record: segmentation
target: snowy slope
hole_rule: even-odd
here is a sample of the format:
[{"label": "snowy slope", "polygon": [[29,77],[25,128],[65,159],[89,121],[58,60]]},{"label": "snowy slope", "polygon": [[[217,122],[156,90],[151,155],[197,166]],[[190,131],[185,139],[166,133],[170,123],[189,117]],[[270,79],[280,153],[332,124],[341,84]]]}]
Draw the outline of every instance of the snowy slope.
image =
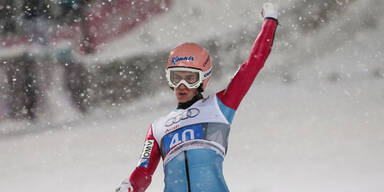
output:
[{"label": "snowy slope", "polygon": [[[384,110],[382,106],[384,93],[376,91],[372,92],[373,88],[364,86],[367,82],[373,87],[379,87],[383,80],[369,80],[369,81],[334,84],[328,83],[318,90],[318,82],[312,81],[289,86],[276,82],[257,82],[246,97],[235,118],[231,133],[229,150],[224,165],[224,172],[230,188],[234,191],[271,191],[276,192],[283,191],[308,192],[323,191],[338,192],[343,191],[378,192],[384,189],[380,178],[384,178],[384,153],[382,149],[384,142],[383,120]],[[0,142],[1,159],[0,164],[2,170],[0,185],[3,191],[91,191],[110,191],[122,178],[126,177],[136,164],[146,130],[152,120],[172,109],[175,103],[167,99],[171,95],[165,94],[157,99],[147,98],[137,102],[134,106],[111,109],[95,114],[73,123],[67,123],[46,131],[8,138],[2,138]],[[162,191],[162,173],[160,164],[149,191]],[[27,127],[33,129],[40,124]],[[363,87],[357,91],[355,87]]]},{"label": "snowy slope", "polygon": [[[368,3],[360,1],[345,13],[343,21],[335,21],[331,26],[322,28],[310,37],[294,38],[302,32],[295,31],[287,35],[282,33],[291,30],[289,22],[282,19],[274,50],[266,66],[245,98],[234,119],[229,142],[229,149],[224,165],[224,174],[231,191],[248,192],[318,192],[322,191],[337,192],[380,192],[384,190],[384,185],[381,180],[384,176],[384,118],[384,76],[380,71],[383,67],[383,41],[382,37],[384,29],[383,18],[374,29],[359,28],[360,19],[369,10],[378,17],[384,18],[373,6],[375,1]],[[148,126],[156,118],[165,114],[176,105],[172,93],[167,88],[157,95],[144,97],[133,104],[100,108],[87,116],[81,116],[68,106],[67,96],[59,90],[53,90],[48,93],[52,114],[37,122],[3,122],[0,126],[0,190],[8,192],[28,191],[49,192],[73,191],[92,192],[113,191],[114,187],[132,171],[137,162]],[[203,1],[184,1],[175,5],[179,10],[184,6],[198,6],[195,10],[204,9],[209,17],[200,17],[201,25],[208,30],[193,32],[179,29],[177,33],[158,32],[159,25],[168,28],[178,22],[180,11],[171,11],[154,23],[137,29],[136,33],[106,48],[106,52],[96,56],[99,60],[123,57],[143,52],[155,52],[170,48],[182,41],[203,41],[211,35],[238,34],[237,30],[231,30],[236,25],[252,25],[237,21],[242,13],[250,11],[244,18],[254,18],[255,25],[261,21],[252,8],[249,1],[215,1],[212,5]],[[225,78],[213,80],[208,92],[213,93],[225,87],[235,69],[232,65],[227,68]],[[163,190],[162,166],[160,164],[148,191],[154,192]],[[154,38],[153,44],[149,45],[138,38],[143,31],[165,35]],[[249,46],[243,44],[240,51],[222,51],[219,56],[227,57],[240,52],[246,56]],[[286,70],[292,80],[288,81],[280,76],[282,69]],[[356,31],[343,35],[343,30],[352,25]],[[284,1],[283,9],[287,10],[294,1]],[[307,53],[306,50],[313,50],[320,54]],[[196,25],[196,21],[191,21],[188,25]],[[248,29],[253,26],[241,26]],[[341,33],[334,33],[339,28]],[[120,53],[113,47],[120,48]],[[135,49],[126,46],[131,44]],[[60,87],[59,79],[56,86]]]}]

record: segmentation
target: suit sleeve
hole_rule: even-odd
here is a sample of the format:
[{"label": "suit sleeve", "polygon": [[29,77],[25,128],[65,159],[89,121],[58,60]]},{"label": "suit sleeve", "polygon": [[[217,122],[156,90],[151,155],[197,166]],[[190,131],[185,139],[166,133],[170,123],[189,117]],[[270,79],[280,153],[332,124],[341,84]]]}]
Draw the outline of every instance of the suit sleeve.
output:
[{"label": "suit sleeve", "polygon": [[148,131],[140,160],[138,165],[132,173],[129,178],[130,182],[134,189],[134,192],[143,192],[147,189],[150,184],[152,179],[152,175],[153,175],[158,165],[161,156],[160,153],[158,144],[153,134],[152,126],[151,126]]},{"label": "suit sleeve", "polygon": [[231,110],[235,111],[238,107],[243,98],[251,86],[254,80],[264,64],[271,51],[273,43],[275,32],[277,25],[277,20],[267,18],[264,22],[262,26],[261,32],[259,34],[252,47],[252,49],[248,59],[242,64],[237,72],[227,87],[227,88],[221,91],[216,94],[218,98],[224,106],[229,108]]}]

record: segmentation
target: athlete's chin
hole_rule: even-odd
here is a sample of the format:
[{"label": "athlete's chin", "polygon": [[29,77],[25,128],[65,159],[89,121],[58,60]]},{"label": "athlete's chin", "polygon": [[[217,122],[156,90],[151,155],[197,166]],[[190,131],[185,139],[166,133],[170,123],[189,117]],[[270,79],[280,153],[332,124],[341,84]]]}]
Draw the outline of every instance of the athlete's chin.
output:
[{"label": "athlete's chin", "polygon": [[190,96],[184,95],[177,95],[177,99],[179,103],[184,103],[190,101],[192,98]]},{"label": "athlete's chin", "polygon": [[184,103],[190,100],[187,99],[185,98],[178,98],[178,102],[180,103]]}]

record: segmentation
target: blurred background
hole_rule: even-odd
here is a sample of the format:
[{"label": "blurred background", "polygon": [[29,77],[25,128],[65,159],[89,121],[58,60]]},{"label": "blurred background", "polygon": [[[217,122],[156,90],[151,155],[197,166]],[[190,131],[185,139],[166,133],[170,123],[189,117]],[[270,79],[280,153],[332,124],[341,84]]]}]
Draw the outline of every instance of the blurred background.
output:
[{"label": "blurred background", "polygon": [[[214,64],[213,78],[205,96],[225,88],[238,67],[246,59],[263,21],[259,13],[265,0],[151,0],[0,0],[0,188],[5,191],[113,191],[116,185],[131,172],[137,163],[147,129],[152,121],[174,109],[177,104],[165,80],[164,69],[169,51],[183,42],[197,42],[208,49]],[[272,53],[239,109],[232,127],[229,149],[224,166],[224,174],[231,191],[287,191],[382,192],[384,188],[380,178],[384,178],[384,114],[384,3],[380,0],[274,0],[279,6],[279,24]],[[159,191],[163,189],[162,167],[160,164],[148,191]]]}]

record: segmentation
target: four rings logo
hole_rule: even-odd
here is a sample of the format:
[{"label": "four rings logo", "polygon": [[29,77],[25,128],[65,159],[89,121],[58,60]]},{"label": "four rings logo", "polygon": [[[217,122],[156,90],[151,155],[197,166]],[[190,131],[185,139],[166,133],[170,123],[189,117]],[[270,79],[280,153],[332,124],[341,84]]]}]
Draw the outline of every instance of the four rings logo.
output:
[{"label": "four rings logo", "polygon": [[188,119],[189,118],[193,118],[197,116],[200,112],[199,109],[195,108],[190,108],[192,109],[189,109],[180,114],[178,114],[178,115],[167,120],[165,125],[168,127],[181,121],[182,120]]}]

